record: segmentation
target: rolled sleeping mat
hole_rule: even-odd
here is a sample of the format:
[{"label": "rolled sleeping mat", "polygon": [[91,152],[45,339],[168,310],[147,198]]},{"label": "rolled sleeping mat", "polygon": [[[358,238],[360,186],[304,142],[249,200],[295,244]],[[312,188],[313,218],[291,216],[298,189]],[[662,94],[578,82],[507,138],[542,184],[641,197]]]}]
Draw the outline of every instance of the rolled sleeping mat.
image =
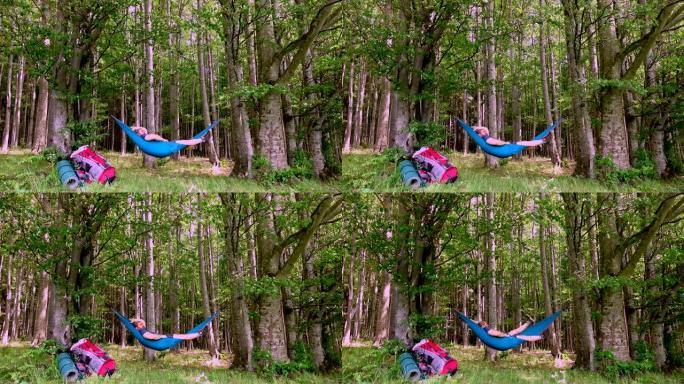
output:
[{"label": "rolled sleeping mat", "polygon": [[399,163],[399,167],[402,180],[405,186],[416,189],[421,187],[422,181],[418,172],[412,161],[408,160],[404,160]]},{"label": "rolled sleeping mat", "polygon": [[72,190],[74,190],[80,186],[80,181],[70,161],[68,160],[62,160],[57,163],[57,167],[59,178],[62,184]]},{"label": "rolled sleeping mat", "polygon": [[412,353],[406,352],[400,355],[399,359],[401,370],[405,380],[408,380],[413,382],[421,380],[421,373],[417,363]]},{"label": "rolled sleeping mat", "polygon": [[58,368],[61,375],[65,382],[75,382],[79,380],[80,376],[79,372],[70,354],[68,353],[59,353],[56,358]]}]

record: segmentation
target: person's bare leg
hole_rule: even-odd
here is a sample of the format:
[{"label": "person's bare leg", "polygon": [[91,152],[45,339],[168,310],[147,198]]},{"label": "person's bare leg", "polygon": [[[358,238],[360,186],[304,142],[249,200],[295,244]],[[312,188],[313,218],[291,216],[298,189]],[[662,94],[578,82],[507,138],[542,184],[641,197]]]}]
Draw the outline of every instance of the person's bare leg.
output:
[{"label": "person's bare leg", "polygon": [[516,144],[529,147],[532,147],[544,144],[546,142],[543,140],[530,140],[528,141],[520,141],[516,142]]},{"label": "person's bare leg", "polygon": [[527,322],[515,329],[508,332],[508,335],[511,336],[515,336],[522,332],[529,327],[530,323],[528,322]]},{"label": "person's bare leg", "polygon": [[173,334],[173,338],[175,339],[186,340],[192,340],[202,335],[199,333],[190,333],[188,334]]},{"label": "person's bare leg", "polygon": [[190,146],[199,144],[203,142],[205,140],[201,139],[190,139],[188,140],[175,140],[175,142],[181,144]]},{"label": "person's bare leg", "polygon": [[519,339],[529,342],[541,340],[544,337],[540,336],[532,336],[518,335],[514,337],[516,337]]},{"label": "person's bare leg", "polygon": [[168,141],[168,140],[156,134],[148,134],[145,136],[145,140],[148,141],[157,141],[164,142]]}]

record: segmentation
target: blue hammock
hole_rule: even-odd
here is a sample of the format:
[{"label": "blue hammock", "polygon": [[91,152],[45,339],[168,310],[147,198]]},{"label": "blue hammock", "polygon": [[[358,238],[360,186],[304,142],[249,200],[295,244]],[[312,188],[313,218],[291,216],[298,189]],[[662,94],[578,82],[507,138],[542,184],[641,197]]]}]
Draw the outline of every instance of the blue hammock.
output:
[{"label": "blue hammock", "polygon": [[[457,312],[459,318],[466,323],[469,327],[483,343],[491,348],[501,351],[505,351],[523,344],[525,341],[514,336],[504,337],[497,337],[489,335],[486,331],[475,322],[459,312]],[[529,326],[529,327],[519,334],[521,335],[530,336],[540,336],[562,312],[558,311],[546,318]]]},{"label": "blue hammock", "polygon": [[[458,123],[485,153],[500,158],[507,158],[518,154],[528,147],[523,145],[515,144],[507,144],[498,146],[487,144],[483,138],[475,132],[473,128],[462,120],[458,119]],[[551,131],[557,127],[560,121],[559,120],[548,127],[543,131],[534,137],[534,140],[540,140],[546,137]]]},{"label": "blue hammock", "polygon": [[[113,312],[119,320],[128,330],[144,347],[158,351],[163,351],[174,347],[185,340],[183,340],[169,337],[157,340],[152,340],[144,338],[142,335],[129,320],[128,318],[117,312]],[[185,333],[196,333],[200,331],[220,313],[216,312],[210,317],[195,327]]]},{"label": "blue hammock", "polygon": [[[122,121],[112,116],[113,119],[134,143],[139,147],[141,151],[151,156],[162,158],[166,157],[178,152],[187,147],[187,145],[182,144],[172,141],[163,142],[159,141],[147,141],[141,136],[136,133],[127,125]],[[203,137],[206,133],[217,125],[218,121],[215,122],[194,136],[193,139],[198,139]]]}]

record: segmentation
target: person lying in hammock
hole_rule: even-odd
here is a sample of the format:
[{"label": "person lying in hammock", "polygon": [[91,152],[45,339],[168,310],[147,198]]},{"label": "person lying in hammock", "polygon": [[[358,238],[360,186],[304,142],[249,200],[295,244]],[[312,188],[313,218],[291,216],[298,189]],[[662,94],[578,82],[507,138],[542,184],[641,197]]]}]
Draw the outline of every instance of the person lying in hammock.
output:
[{"label": "person lying in hammock", "polygon": [[473,129],[478,135],[484,139],[486,143],[495,146],[502,146],[508,144],[515,144],[528,147],[532,147],[544,144],[548,142],[548,136],[543,139],[539,140],[520,141],[514,142],[503,141],[496,138],[490,136],[488,128],[483,126],[474,126]]},{"label": "person lying in hammock", "polygon": [[498,337],[515,337],[522,340],[527,341],[537,341],[542,339],[542,336],[532,336],[520,335],[521,331],[522,332],[530,326],[531,322],[528,321],[521,326],[507,333],[502,332],[491,328],[489,324],[485,321],[481,321],[477,323],[481,327],[491,336]]},{"label": "person lying in hammock", "polygon": [[[130,128],[137,134],[142,137],[147,141],[154,141],[167,142],[168,140],[160,136],[160,135],[148,133],[147,129],[143,127],[135,126]],[[178,140],[174,140],[174,142],[180,144],[190,146],[199,144],[205,142],[205,138],[203,137],[198,139]]]},{"label": "person lying in hammock", "polygon": [[171,338],[183,340],[192,340],[201,336],[203,331],[196,333],[180,334],[176,334],[164,335],[151,332],[146,329],[146,324],[144,320],[135,318],[129,320],[136,328],[143,337],[150,340],[158,340],[166,338]]}]

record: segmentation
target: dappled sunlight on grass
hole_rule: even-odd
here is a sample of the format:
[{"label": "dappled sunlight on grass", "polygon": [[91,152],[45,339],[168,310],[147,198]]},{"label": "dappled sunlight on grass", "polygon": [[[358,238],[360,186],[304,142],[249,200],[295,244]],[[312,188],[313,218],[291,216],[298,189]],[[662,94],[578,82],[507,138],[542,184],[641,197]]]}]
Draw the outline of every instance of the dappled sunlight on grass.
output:
[{"label": "dappled sunlight on grass", "polygon": [[[110,185],[101,185],[93,183],[77,190],[84,192],[218,192],[291,192],[295,191],[308,192],[327,192],[336,191],[339,186],[334,183],[324,183],[317,180],[295,180],[290,183],[273,185],[252,180],[231,176],[233,165],[230,161],[223,161],[219,170],[214,169],[205,157],[182,157],[175,161],[168,158],[159,160],[157,169],[147,169],[142,166],[142,154],[130,154],[122,155],[116,152],[102,152],[103,156],[118,170],[116,180]],[[28,150],[13,151],[8,155],[0,155],[0,191],[13,192],[53,192],[68,191],[59,182],[54,166],[39,155],[33,155]]]},{"label": "dappled sunlight on grass", "polygon": [[[471,154],[465,155],[459,152],[446,154],[459,171],[459,179],[455,183],[447,185],[433,184],[416,191],[425,192],[592,192],[670,192],[681,191],[684,187],[684,178],[669,181],[651,180],[641,180],[631,183],[615,184],[580,178],[572,176],[575,164],[569,160],[565,168],[555,170],[549,158],[534,158],[524,157],[520,160],[511,159],[501,160],[499,169],[492,170],[485,167],[483,154]],[[343,158],[343,176],[342,181],[345,190],[389,192],[409,191],[402,184],[394,163],[369,150],[356,150]]]},{"label": "dappled sunlight on grass", "polygon": [[[554,359],[549,351],[539,350],[526,350],[522,353],[500,353],[497,361],[493,363],[484,361],[484,348],[466,347],[458,345],[443,345],[459,363],[459,372],[452,377],[437,377],[429,379],[426,383],[466,383],[479,384],[502,383],[554,383],[563,384],[568,383],[606,384],[616,382],[599,374],[576,369],[562,369],[554,368]],[[355,347],[345,348],[343,354],[343,376],[345,381],[361,383],[407,383],[403,380],[395,357],[380,349],[370,347],[370,343],[362,343]],[[651,373],[632,378],[621,379],[619,383],[647,383],[670,384],[681,383],[684,379],[684,373],[679,372],[668,375]]]}]

